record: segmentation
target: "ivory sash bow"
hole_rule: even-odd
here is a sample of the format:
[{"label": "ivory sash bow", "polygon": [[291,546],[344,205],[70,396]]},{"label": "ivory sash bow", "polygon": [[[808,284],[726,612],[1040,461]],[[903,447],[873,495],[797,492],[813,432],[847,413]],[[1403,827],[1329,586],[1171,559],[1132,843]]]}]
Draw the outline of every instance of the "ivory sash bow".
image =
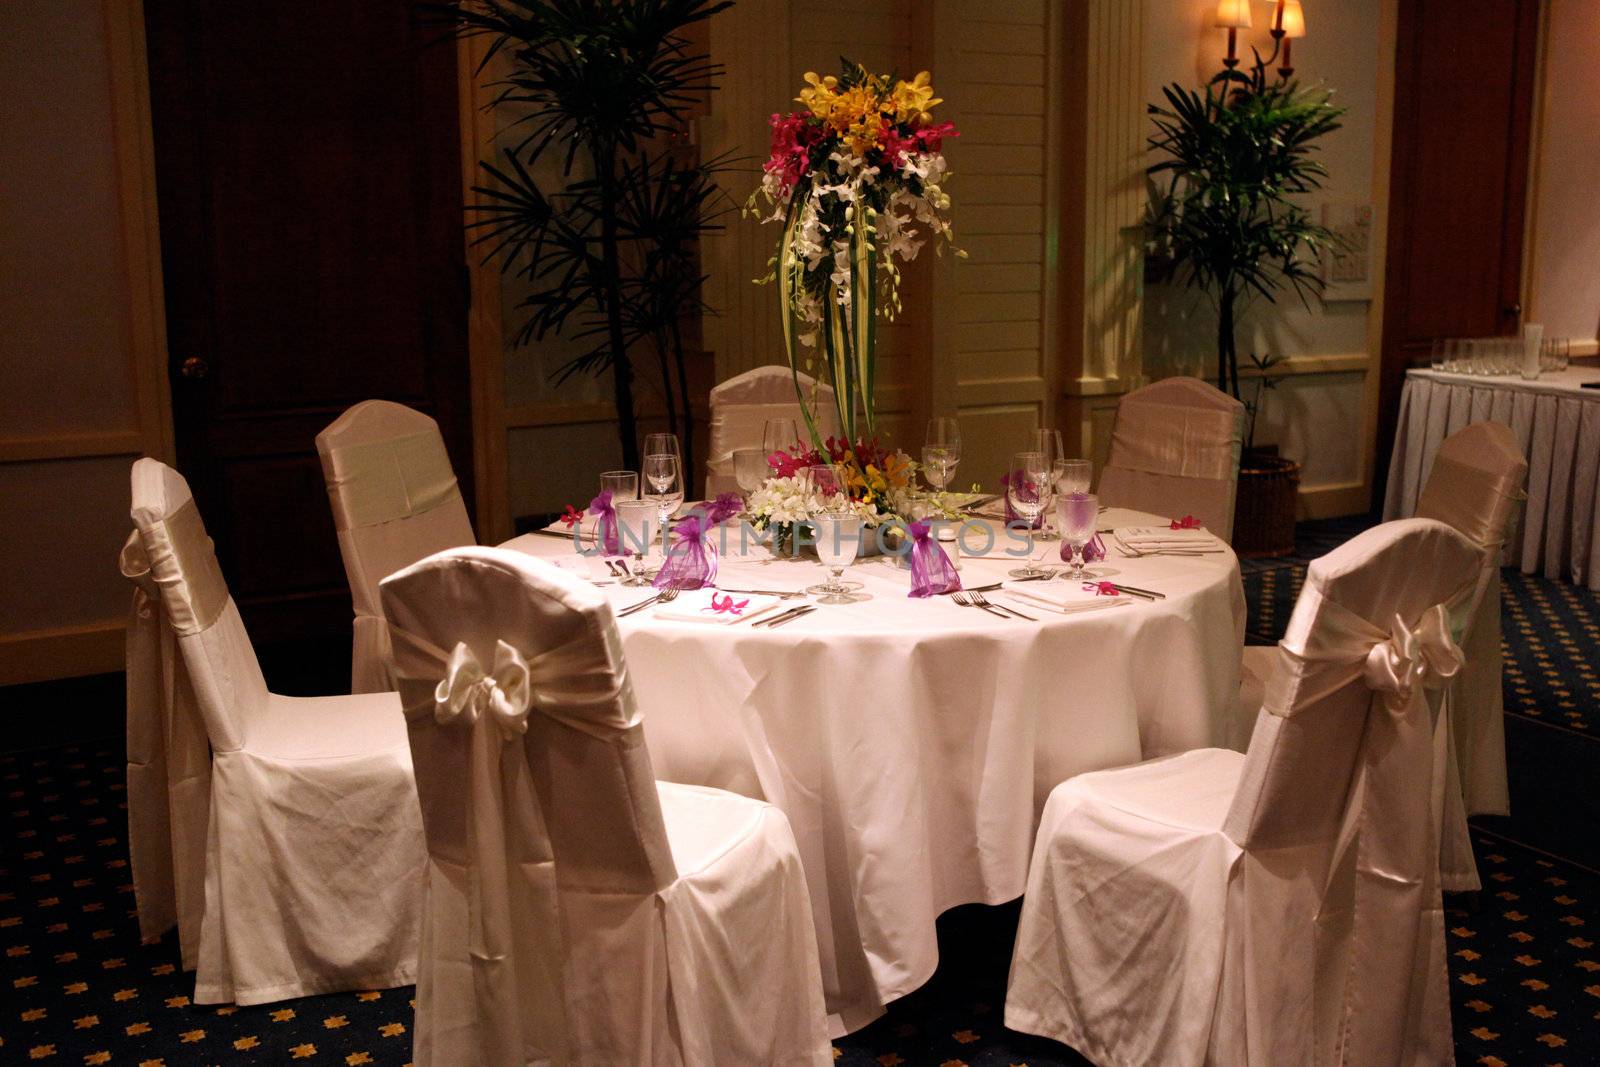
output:
[{"label": "ivory sash bow", "polygon": [[397,674],[408,720],[429,714],[441,727],[472,730],[466,798],[469,942],[484,1051],[490,1063],[522,1063],[535,1043],[557,1060],[568,1044],[562,977],[563,958],[550,837],[521,745],[507,745],[525,733],[532,709],[596,737],[609,738],[631,727],[635,717],[622,671],[589,633],[530,658],[500,639],[489,672],[463,641],[448,654],[426,639],[392,626]]},{"label": "ivory sash bow", "polygon": [[1315,626],[1292,627],[1278,649],[1285,669],[1275,673],[1264,709],[1285,717],[1360,678],[1380,701],[1383,714],[1369,712],[1352,800],[1359,805],[1351,958],[1344,977],[1343,1063],[1412,1063],[1418,1048],[1436,1046],[1439,1038],[1424,1028],[1448,1027],[1448,1004],[1424,1003],[1422,998],[1442,987],[1443,951],[1443,920],[1438,875],[1437,828],[1440,816],[1434,793],[1433,715],[1424,692],[1441,688],[1460,668],[1464,658],[1451,633],[1446,605],[1461,595],[1429,608],[1410,624],[1397,616],[1389,633],[1311,588],[1301,595],[1318,598],[1303,618],[1317,620]]}]

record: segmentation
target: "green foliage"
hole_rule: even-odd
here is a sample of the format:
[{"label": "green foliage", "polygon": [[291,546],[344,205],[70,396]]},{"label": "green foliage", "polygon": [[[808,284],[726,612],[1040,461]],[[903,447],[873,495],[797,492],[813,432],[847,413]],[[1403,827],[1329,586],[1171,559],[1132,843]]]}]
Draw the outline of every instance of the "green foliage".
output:
[{"label": "green foliage", "polygon": [[[434,5],[463,36],[486,35],[491,39],[480,73],[501,56],[509,71],[494,84],[493,106],[513,109],[520,140],[481,167],[492,181],[475,187],[475,243],[529,285],[513,341],[520,346],[557,331],[588,346],[556,373],[559,382],[577,373],[612,373],[624,464],[638,466],[631,351],[643,342],[654,352],[672,430],[683,440],[686,483],[694,471],[681,321],[701,305],[695,245],[726,209],[714,176],[729,163],[726,157],[695,163],[670,142],[682,131],[688,109],[713,89],[722,67],[690,49],[682,33],[690,26],[730,7],[733,0],[458,0]],[[555,188],[533,174],[547,154],[559,160],[562,179]]]},{"label": "green foliage", "polygon": [[1199,91],[1172,84],[1162,90],[1166,103],[1148,107],[1157,131],[1148,142],[1162,157],[1148,171],[1159,184],[1147,221],[1151,259],[1216,297],[1219,307],[1218,386],[1238,396],[1237,354],[1232,337],[1236,302],[1252,292],[1272,302],[1286,282],[1305,300],[1323,286],[1316,267],[1323,249],[1336,239],[1331,231],[1315,223],[1295,197],[1320,189],[1327,172],[1316,156],[1318,139],[1339,128],[1344,109],[1331,103],[1328,91],[1303,88],[1295,81],[1267,82],[1259,66],[1254,77],[1229,70]]}]

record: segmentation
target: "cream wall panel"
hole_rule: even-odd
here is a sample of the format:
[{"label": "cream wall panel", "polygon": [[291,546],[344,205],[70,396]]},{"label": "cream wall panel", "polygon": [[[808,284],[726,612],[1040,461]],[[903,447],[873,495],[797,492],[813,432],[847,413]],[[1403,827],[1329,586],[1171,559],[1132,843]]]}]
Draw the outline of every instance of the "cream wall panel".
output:
[{"label": "cream wall panel", "polygon": [[8,579],[0,584],[0,685],[120,669],[124,618],[130,594],[115,559],[129,528],[129,467],[141,453],[170,459],[171,439],[165,371],[166,358],[142,9],[136,0],[59,0],[46,5],[0,5],[0,155],[6,159],[5,193],[9,210],[0,212],[0,369],[0,511],[14,519],[0,538]]},{"label": "cream wall panel", "polygon": [[129,341],[128,281],[120,249],[121,216],[106,28],[99,0],[55,0],[45,4],[0,4],[0,154],[7,161],[4,181],[7,209],[0,212],[0,263],[5,263],[5,283],[0,286],[0,322],[4,322],[4,388],[0,388],[0,437],[23,437],[140,426]]}]

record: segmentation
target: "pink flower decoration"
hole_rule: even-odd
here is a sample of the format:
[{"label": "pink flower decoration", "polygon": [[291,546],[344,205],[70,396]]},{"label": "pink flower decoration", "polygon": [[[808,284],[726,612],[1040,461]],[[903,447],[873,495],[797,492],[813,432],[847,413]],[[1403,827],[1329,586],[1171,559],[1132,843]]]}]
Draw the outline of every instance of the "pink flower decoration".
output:
[{"label": "pink flower decoration", "polygon": [[1187,514],[1180,519],[1173,519],[1169,528],[1175,530],[1180,530],[1199,529],[1202,525],[1201,521],[1193,516]]},{"label": "pink flower decoration", "polygon": [[569,528],[573,527],[582,521],[584,513],[579,511],[572,505],[568,504],[564,513],[559,520]]},{"label": "pink flower decoration", "polygon": [[731,614],[736,616],[740,615],[749,602],[748,599],[735,601],[731,595],[724,595],[720,601],[714,592],[709,606],[701,611],[714,614]]},{"label": "pink flower decoration", "polygon": [[1118,596],[1121,592],[1114,583],[1107,581],[1099,582],[1086,582],[1082,587],[1084,591],[1091,592],[1099,596]]}]

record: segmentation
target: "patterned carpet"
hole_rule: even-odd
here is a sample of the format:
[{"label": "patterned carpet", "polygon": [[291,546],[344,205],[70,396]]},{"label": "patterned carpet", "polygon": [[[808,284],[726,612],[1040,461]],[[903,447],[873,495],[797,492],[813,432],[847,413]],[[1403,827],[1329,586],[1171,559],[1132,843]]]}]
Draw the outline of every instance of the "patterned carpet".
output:
[{"label": "patterned carpet", "polygon": [[[175,936],[148,947],[138,943],[127,866],[120,743],[110,741],[0,754],[6,825],[0,828],[0,989],[0,1063],[169,1065],[215,1063],[403,1064],[410,1061],[411,989],[330,995],[252,1008],[191,1006],[192,977],[178,971]],[[1600,1064],[1600,844],[1594,831],[1600,811],[1592,784],[1600,756],[1596,711],[1600,687],[1600,601],[1576,587],[1506,572],[1507,732],[1514,817],[1481,821],[1475,836],[1486,889],[1476,900],[1450,900],[1449,947],[1458,1062],[1466,1064]],[[1012,906],[957,908],[940,919],[941,967],[929,985],[893,1005],[884,1019],[836,1044],[836,1062],[859,1067],[1061,1065],[1086,1062],[1059,1044],[1007,1031],[1001,1023],[1005,979],[1017,910]],[[1360,528],[1342,521],[1303,525],[1299,556],[1246,565],[1252,641],[1270,641],[1282,630],[1304,576],[1304,562]],[[41,691],[0,691],[13,717]]]}]

